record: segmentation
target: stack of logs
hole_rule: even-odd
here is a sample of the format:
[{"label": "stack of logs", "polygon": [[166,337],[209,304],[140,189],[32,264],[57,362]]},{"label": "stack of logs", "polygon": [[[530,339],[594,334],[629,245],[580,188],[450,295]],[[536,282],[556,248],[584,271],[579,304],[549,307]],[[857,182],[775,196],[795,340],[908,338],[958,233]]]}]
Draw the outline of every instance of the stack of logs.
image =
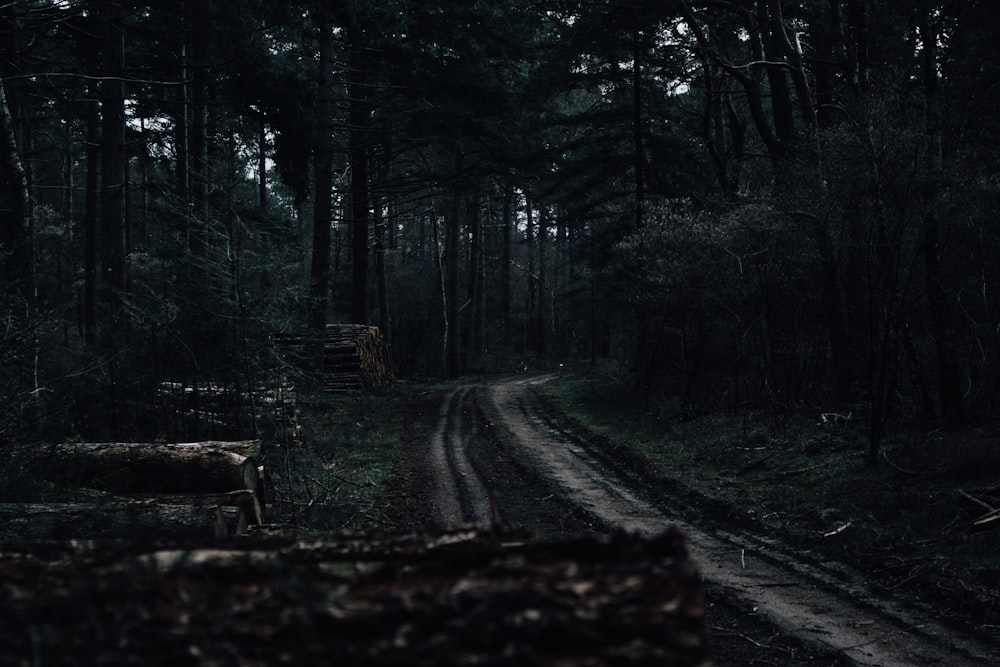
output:
[{"label": "stack of logs", "polygon": [[38,463],[45,468],[51,480],[64,488],[73,488],[80,501],[36,504],[0,504],[0,541],[19,540],[110,537],[119,538],[178,538],[220,536],[246,533],[249,526],[263,523],[261,444],[259,440],[242,441],[212,441],[189,443],[64,443],[52,447]]},{"label": "stack of logs", "polygon": [[[365,325],[341,324],[327,324],[322,340],[313,339],[307,334],[278,333],[272,336],[279,348],[291,363],[304,370],[314,370],[318,367],[317,358],[321,358],[322,388],[325,393],[340,393],[359,394],[371,389],[389,386],[394,380],[390,350],[378,327]],[[323,351],[319,355],[320,345]]]}]

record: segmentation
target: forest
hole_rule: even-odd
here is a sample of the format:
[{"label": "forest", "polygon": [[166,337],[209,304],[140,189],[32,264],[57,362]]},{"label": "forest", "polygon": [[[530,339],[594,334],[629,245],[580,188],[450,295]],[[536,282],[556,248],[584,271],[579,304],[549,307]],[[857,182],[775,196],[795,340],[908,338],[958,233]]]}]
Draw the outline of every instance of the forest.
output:
[{"label": "forest", "polygon": [[[1000,408],[1000,46],[995,37],[1000,5],[986,0],[597,0],[308,0],[8,0],[0,8],[0,443],[203,437],[202,425],[178,422],[170,388],[223,388],[244,403],[284,378],[275,333],[309,335],[331,323],[376,324],[391,345],[396,376],[411,379],[602,365],[653,414],[680,419],[716,411],[753,411],[776,420],[804,405],[865,420],[867,456],[876,463],[886,431],[902,421],[958,429]],[[236,420],[231,437],[256,437],[262,427],[254,416]]]}]

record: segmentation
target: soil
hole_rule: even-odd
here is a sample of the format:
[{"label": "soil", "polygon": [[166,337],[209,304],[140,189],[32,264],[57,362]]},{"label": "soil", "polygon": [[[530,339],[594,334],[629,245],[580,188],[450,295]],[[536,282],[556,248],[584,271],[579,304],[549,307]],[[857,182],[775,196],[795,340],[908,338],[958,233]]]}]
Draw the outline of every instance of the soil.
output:
[{"label": "soil", "polygon": [[1000,644],[945,624],[940,614],[899,591],[890,596],[870,585],[863,573],[824,558],[822,554],[797,550],[779,534],[759,534],[739,523],[721,501],[660,472],[657,467],[592,435],[554,408],[541,390],[548,376],[514,378],[424,391],[413,399],[407,417],[407,435],[393,480],[393,520],[403,527],[437,529],[504,526],[527,530],[544,539],[561,539],[582,535],[608,535],[621,531],[652,540],[673,524],[682,527],[690,551],[705,580],[714,665],[1000,665]]}]

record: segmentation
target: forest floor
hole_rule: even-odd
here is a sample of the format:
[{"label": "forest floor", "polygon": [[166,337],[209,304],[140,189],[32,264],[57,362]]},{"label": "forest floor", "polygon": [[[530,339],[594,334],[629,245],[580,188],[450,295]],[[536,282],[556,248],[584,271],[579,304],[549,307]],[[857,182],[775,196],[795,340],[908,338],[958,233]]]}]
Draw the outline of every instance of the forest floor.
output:
[{"label": "forest floor", "polygon": [[887,461],[876,467],[865,465],[863,424],[835,415],[770,417],[717,413],[686,421],[655,414],[615,384],[569,374],[472,379],[452,386],[409,385],[384,396],[318,402],[303,414],[303,441],[273,450],[267,524],[244,536],[218,537],[215,515],[186,537],[136,533],[137,521],[115,522],[88,493],[25,474],[6,459],[9,508],[91,499],[93,521],[65,522],[45,540],[20,539],[14,524],[0,543],[0,664],[147,664],[268,665],[289,662],[388,665],[657,664],[702,665],[708,630],[714,665],[1000,665],[1000,592],[995,579],[1000,530],[972,531],[976,519],[1000,503],[995,429],[983,424],[953,433],[923,428],[886,443]]},{"label": "forest floor", "polygon": [[912,547],[878,551],[883,561],[867,568],[843,558],[834,537],[851,529],[847,521],[824,534],[786,523],[780,526],[752,520],[755,514],[766,515],[768,507],[752,498],[729,491],[719,481],[672,474],[669,469],[627,448],[618,447],[567,417],[543,390],[549,376],[497,380],[421,391],[411,401],[402,451],[392,480],[390,516],[398,525],[444,529],[471,526],[505,525],[526,529],[543,538],[561,539],[580,534],[609,534],[621,530],[649,538],[662,533],[671,523],[682,527],[693,559],[705,578],[715,665],[968,665],[1000,663],[1000,645],[990,639],[989,626],[971,627],[946,593],[935,595],[933,582],[921,581],[922,568],[912,566],[898,586],[882,586],[869,572],[915,562]]}]

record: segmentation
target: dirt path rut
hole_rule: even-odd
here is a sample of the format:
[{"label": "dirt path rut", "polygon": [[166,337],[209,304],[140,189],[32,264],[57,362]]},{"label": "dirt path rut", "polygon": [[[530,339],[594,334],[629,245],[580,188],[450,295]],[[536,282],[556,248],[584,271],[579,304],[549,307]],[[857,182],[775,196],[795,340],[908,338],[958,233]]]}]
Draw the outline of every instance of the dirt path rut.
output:
[{"label": "dirt path rut", "polygon": [[467,451],[472,438],[471,421],[466,415],[474,408],[471,387],[461,387],[452,390],[446,394],[441,402],[437,426],[431,437],[431,447],[430,452],[432,480],[431,488],[439,522],[446,527],[451,528],[467,524],[489,524],[493,521],[488,492],[468,459]]},{"label": "dirt path rut", "polygon": [[432,485],[433,520],[446,527],[468,524],[486,525],[498,521],[528,528],[544,536],[583,531],[608,532],[619,529],[652,537],[674,522],[684,527],[693,556],[713,590],[720,591],[764,615],[785,632],[835,652],[852,664],[888,667],[902,665],[1000,665],[1000,648],[959,634],[938,624],[931,612],[915,610],[899,602],[874,596],[865,586],[863,576],[840,567],[810,564],[780,543],[748,534],[728,532],[703,519],[688,520],[683,501],[649,497],[641,482],[620,467],[610,455],[541,402],[534,388],[548,379],[539,377],[457,388],[440,393],[437,424],[431,435],[427,466]]}]

